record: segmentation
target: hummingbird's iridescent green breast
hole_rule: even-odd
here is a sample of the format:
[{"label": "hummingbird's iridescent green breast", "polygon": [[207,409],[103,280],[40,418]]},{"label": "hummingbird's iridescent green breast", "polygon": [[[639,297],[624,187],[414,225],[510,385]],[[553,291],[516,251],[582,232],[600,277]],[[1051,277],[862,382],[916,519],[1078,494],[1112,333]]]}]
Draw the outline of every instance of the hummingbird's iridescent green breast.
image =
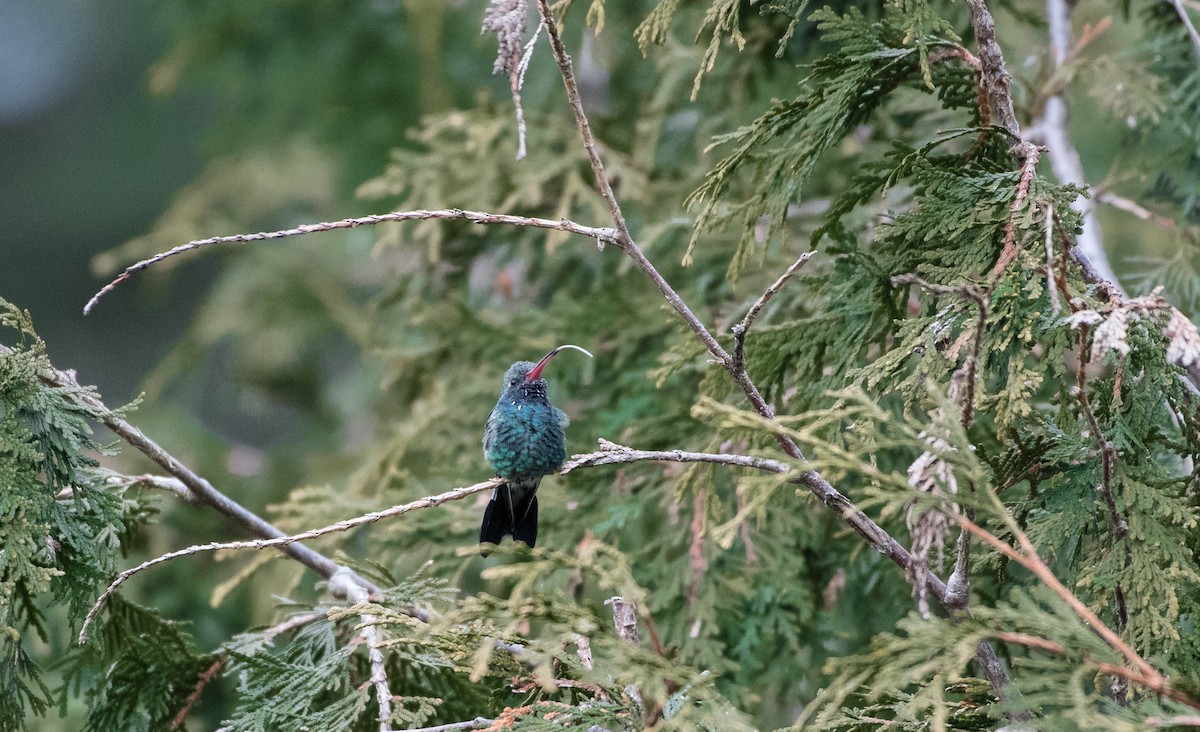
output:
[{"label": "hummingbird's iridescent green breast", "polygon": [[535,364],[519,361],[506,371],[503,391],[486,424],[483,445],[485,457],[499,476],[518,481],[532,480],[557,471],[566,459],[564,429],[568,421],[566,415],[551,404],[546,395],[546,383],[542,378],[529,381],[526,377]]}]

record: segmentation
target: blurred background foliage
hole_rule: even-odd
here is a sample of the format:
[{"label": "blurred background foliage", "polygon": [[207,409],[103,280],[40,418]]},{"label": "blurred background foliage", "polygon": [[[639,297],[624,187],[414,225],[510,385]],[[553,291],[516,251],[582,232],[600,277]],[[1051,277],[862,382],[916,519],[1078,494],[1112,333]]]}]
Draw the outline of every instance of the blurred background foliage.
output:
[{"label": "blurred background foliage", "polygon": [[[752,449],[763,437],[724,438],[691,411],[706,374],[695,344],[628,259],[567,235],[448,222],[369,228],[235,247],[166,263],[110,296],[84,321],[78,310],[100,283],[128,262],[192,239],[396,209],[459,207],[607,223],[548,51],[537,48],[524,90],[529,156],[520,162],[507,79],[490,75],[495,40],[478,35],[483,3],[430,0],[109,0],[105,2],[12,0],[0,7],[0,52],[12,55],[0,121],[1,296],[29,310],[56,366],[76,370],[114,406],[146,394],[132,420],[216,485],[290,533],[487,478],[478,442],[505,367],[567,341],[593,350],[595,361],[560,357],[551,368],[551,395],[572,417],[567,449],[584,453],[601,437],[641,448]],[[827,679],[823,660],[856,652],[911,611],[910,586],[808,498],[778,490],[770,511],[739,505],[755,488],[774,492],[776,481],[702,467],[644,466],[582,471],[543,484],[540,534],[547,549],[577,557],[595,540],[620,550],[662,641],[679,663],[711,672],[719,691],[759,726],[787,725]],[[739,19],[705,17],[708,4],[628,0],[603,2],[603,30],[586,28],[580,0],[564,30],[615,187],[640,244],[700,316],[722,333],[807,244],[833,199],[850,185],[858,159],[883,159],[895,139],[915,145],[971,120],[916,90],[898,90],[887,114],[864,120],[830,145],[780,232],[735,225],[705,233],[686,267],[694,215],[683,204],[729,147],[707,153],[712,138],[755,120],[778,98],[791,99],[810,62],[835,49],[797,4],[717,3],[742,11]],[[1200,307],[1195,264],[1197,95],[1180,99],[1171,89],[1196,71],[1172,62],[1155,24],[1173,23],[1168,5],[1080,5],[1075,24],[1112,22],[1069,66],[1072,133],[1089,180],[1154,207],[1175,226],[1155,227],[1107,206],[1099,210],[1112,263],[1134,294],[1158,287],[1190,316]],[[274,554],[189,557],[131,582],[122,594],[186,626],[195,663],[240,632],[278,619],[280,603],[317,601],[311,575]],[[316,543],[407,578],[428,563],[464,595],[509,596],[513,580],[480,571],[521,560],[459,552],[475,543],[482,496]],[[1023,120],[1036,117],[1050,87],[1041,4],[1012,0],[995,8]],[[212,513],[155,496],[158,523],[137,535],[127,562],[200,541],[238,538]],[[810,315],[837,297],[821,283],[846,274],[819,257],[805,283],[784,292],[763,316],[762,349],[794,343],[797,335],[765,328],[771,317]],[[756,365],[775,399],[797,411],[829,405],[822,395],[848,374],[783,375],[804,352]],[[542,591],[566,593],[603,620],[610,588],[566,561],[543,577]],[[233,714],[237,675],[226,675],[206,689],[191,718],[194,729],[211,729]],[[30,645],[35,659],[58,659],[72,639],[56,631]],[[83,705],[71,699],[65,715],[31,722],[35,729],[79,729]],[[946,27],[920,29],[970,37],[965,4],[946,4]],[[751,199],[760,181],[746,175],[728,182],[729,199]],[[437,719],[470,718],[470,705],[517,703],[515,695],[443,709]],[[869,229],[888,206],[877,198],[850,216]],[[148,469],[129,449],[105,464],[131,474]],[[857,3],[869,20],[885,13],[883,3]],[[693,523],[711,538],[692,552]],[[307,638],[319,650],[327,628]]]}]

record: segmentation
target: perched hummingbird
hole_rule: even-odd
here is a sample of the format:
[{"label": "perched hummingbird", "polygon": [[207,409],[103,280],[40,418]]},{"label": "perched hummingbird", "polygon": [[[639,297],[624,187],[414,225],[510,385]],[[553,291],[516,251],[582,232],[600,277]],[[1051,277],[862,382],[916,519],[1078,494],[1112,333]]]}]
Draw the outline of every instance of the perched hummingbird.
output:
[{"label": "perched hummingbird", "polygon": [[[505,483],[495,488],[484,515],[480,531],[480,544],[499,544],[507,534],[531,547],[535,546],[538,528],[538,509],[536,492],[542,477],[557,471],[566,460],[564,430],[569,421],[566,414],[552,405],[547,396],[547,383],[541,374],[548,361],[562,350],[570,348],[591,356],[585,349],[572,345],[562,345],[549,352],[536,364],[526,361],[514,363],[504,374],[502,392],[486,423],[482,444],[485,457]],[[480,552],[487,557],[487,547]]]}]

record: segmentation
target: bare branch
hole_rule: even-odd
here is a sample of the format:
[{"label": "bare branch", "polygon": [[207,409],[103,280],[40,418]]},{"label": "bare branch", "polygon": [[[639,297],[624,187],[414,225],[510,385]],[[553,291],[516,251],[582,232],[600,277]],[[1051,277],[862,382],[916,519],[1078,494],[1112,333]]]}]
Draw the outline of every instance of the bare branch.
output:
[{"label": "bare branch", "polygon": [[[1014,111],[1011,93],[1011,79],[1006,69],[1002,51],[996,37],[995,23],[984,0],[967,0],[970,9],[971,21],[976,41],[980,66],[980,83],[987,96],[993,120],[1011,134],[1014,139],[1020,140],[1020,128]],[[1018,146],[1013,153],[1022,159],[1027,156]]]},{"label": "bare branch", "polygon": [[1115,194],[1099,187],[1094,193],[1094,198],[1097,202],[1106,204],[1130,214],[1144,221],[1150,221],[1164,230],[1173,231],[1178,228],[1176,222],[1171,218],[1153,212],[1132,200]]},{"label": "bare branch", "polygon": [[217,244],[243,243],[276,239],[391,222],[437,219],[464,220],[479,224],[501,224],[564,231],[577,234],[603,242],[618,242],[618,231],[610,228],[590,227],[564,219],[557,220],[456,209],[420,210],[388,213],[299,226],[294,228],[274,231],[213,237],[183,244],[127,267],[121,274],[95,294],[84,307],[84,315],[88,314],[98,301],[134,274],[175,255]]},{"label": "bare branch", "polygon": [[445,724],[429,727],[408,730],[407,732],[453,732],[459,730],[468,730],[479,729],[491,726],[495,720],[481,717],[478,717],[473,720]]},{"label": "bare branch", "polygon": [[[95,602],[85,618],[79,636],[79,643],[86,642],[89,627],[107,599],[126,581],[134,575],[152,567],[179,557],[208,552],[230,549],[263,549],[273,547],[286,547],[302,541],[367,525],[383,519],[461,499],[473,494],[492,489],[504,482],[500,479],[495,478],[421,499],[290,536],[284,535],[268,539],[227,542],[214,542],[196,545],[168,553],[121,572]],[[354,573],[347,568],[339,567],[329,574],[331,592],[345,586],[341,581],[335,586],[332,581],[334,576],[345,577],[347,573]],[[371,593],[378,589],[367,588]]]},{"label": "bare branch", "polygon": [[750,327],[754,320],[772,297],[778,293],[786,283],[790,279],[798,272],[800,268],[816,254],[816,250],[803,253],[772,285],[771,284],[752,305],[740,323],[735,325],[730,329],[735,338],[734,364],[739,368],[744,366],[745,356],[745,339]]},{"label": "bare branch", "polygon": [[744,455],[687,452],[681,450],[659,451],[644,451],[638,450],[600,439],[600,451],[572,456],[559,471],[563,475],[580,468],[648,461],[691,463],[711,463],[753,468],[776,473],[788,473],[792,468],[787,464],[779,461]]},{"label": "bare branch", "polygon": [[[222,550],[284,548],[299,542],[353,529],[413,511],[436,506],[494,488],[504,482],[497,477],[473,485],[459,488],[293,535],[282,535],[262,539],[228,542],[213,542],[195,545],[159,556],[120,573],[97,599],[85,618],[78,641],[85,643],[90,625],[106,601],[120,586],[134,575],[159,564],[184,556]],[[705,462],[755,468],[777,473],[787,473],[791,468],[785,463],[751,456],[685,452],[681,451],[640,451],[601,440],[602,451],[574,456],[559,471],[564,474],[580,468],[642,461]],[[346,594],[347,584],[333,580],[356,575],[349,569],[340,567],[328,575],[331,594],[358,602],[359,593]],[[379,589],[363,584],[364,590],[361,601],[365,601],[369,593]],[[358,578],[360,584],[366,581]]]}]

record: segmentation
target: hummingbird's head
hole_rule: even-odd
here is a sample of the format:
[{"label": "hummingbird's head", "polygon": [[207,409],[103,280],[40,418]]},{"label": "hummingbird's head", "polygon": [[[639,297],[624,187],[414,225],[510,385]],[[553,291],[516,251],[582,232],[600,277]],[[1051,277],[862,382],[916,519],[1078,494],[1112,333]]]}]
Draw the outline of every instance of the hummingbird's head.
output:
[{"label": "hummingbird's head", "polygon": [[564,349],[575,349],[592,358],[591,353],[580,347],[567,344],[558,347],[549,352],[537,363],[522,361],[515,363],[508,368],[504,375],[503,392],[508,393],[515,391],[527,396],[545,396],[546,382],[542,375],[542,371],[551,358]]}]

